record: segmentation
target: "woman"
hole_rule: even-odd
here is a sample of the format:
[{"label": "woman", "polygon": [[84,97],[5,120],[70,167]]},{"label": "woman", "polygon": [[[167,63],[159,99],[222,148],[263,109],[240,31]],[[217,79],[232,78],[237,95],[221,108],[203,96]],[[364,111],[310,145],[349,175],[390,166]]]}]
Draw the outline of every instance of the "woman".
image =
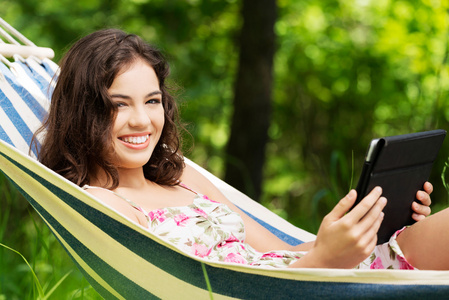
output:
[{"label": "woman", "polygon": [[[178,246],[183,251],[213,260],[279,267],[389,268],[449,269],[449,255],[442,251],[449,243],[449,234],[438,234],[435,229],[448,227],[449,209],[425,219],[430,213],[430,195],[433,186],[428,182],[416,196],[423,204],[413,203],[414,218],[422,221],[395,234],[390,242],[376,247],[376,234],[383,217],[382,210],[386,203],[380,188],[376,188],[348,213],[356,198],[356,191],[350,191],[323,220],[315,242],[291,246],[280,240],[232,204],[213,184],[192,168],[184,164],[177,129],[177,108],[165,82],[169,72],[168,65],[160,52],[142,41],[139,37],[110,29],[96,32],[78,41],[61,61],[61,72],[53,95],[48,119],[43,127],[47,130],[39,156],[42,163],[80,186],[129,218]],[[425,256],[427,239],[436,250],[435,257]]]}]

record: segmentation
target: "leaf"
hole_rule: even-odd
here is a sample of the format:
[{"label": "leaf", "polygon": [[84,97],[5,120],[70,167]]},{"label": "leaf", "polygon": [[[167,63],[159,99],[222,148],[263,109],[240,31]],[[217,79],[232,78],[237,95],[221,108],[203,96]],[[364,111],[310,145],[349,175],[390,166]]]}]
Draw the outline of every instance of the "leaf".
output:
[{"label": "leaf", "polygon": [[34,271],[31,266],[23,255],[19,252],[1,243],[0,242],[0,246],[1,246],[19,255],[24,261],[27,265],[33,276],[33,280],[38,291],[40,300],[41,299],[44,299],[45,296],[41,285]]},{"label": "leaf", "polygon": [[53,293],[60,284],[71,274],[73,270],[71,270],[65,274],[52,288],[50,291],[48,291],[43,299],[44,300],[48,299]]}]

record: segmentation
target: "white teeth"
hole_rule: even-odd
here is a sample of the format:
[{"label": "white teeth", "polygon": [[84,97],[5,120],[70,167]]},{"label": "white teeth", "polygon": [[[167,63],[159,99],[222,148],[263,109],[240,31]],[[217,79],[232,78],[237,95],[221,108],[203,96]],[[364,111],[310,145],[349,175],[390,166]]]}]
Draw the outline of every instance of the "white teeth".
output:
[{"label": "white teeth", "polygon": [[140,144],[144,143],[149,139],[149,135],[144,135],[146,136],[141,136],[127,137],[119,138],[123,141],[127,143],[136,144]]}]

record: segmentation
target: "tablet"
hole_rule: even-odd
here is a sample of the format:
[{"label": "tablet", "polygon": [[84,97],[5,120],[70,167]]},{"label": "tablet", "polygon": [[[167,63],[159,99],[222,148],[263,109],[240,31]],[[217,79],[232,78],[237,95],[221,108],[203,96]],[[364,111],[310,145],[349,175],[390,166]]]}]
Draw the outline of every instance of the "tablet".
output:
[{"label": "tablet", "polygon": [[378,245],[387,242],[394,233],[405,226],[413,224],[411,204],[416,200],[416,194],[418,190],[423,190],[423,185],[428,179],[434,162],[447,132],[439,129],[430,131],[394,136],[386,137],[372,140],[368,148],[361,175],[357,187],[357,196],[356,205],[376,186],[382,187],[382,196],[386,197],[388,201],[384,209],[384,219],[378,232]]}]

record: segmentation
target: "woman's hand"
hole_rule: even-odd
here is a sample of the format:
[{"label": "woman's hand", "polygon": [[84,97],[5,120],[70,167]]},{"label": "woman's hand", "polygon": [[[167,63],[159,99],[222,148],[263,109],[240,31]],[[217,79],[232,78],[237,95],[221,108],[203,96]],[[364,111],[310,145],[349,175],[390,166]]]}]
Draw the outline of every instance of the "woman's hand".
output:
[{"label": "woman's hand", "polygon": [[314,246],[300,261],[307,257],[307,263],[303,260],[303,267],[346,268],[353,268],[370,255],[377,243],[377,232],[383,219],[383,213],[382,211],[386,204],[386,197],[381,197],[382,191],[381,187],[376,187],[355,207],[349,212],[357,197],[356,191],[352,190],[342,199],[339,202],[329,214],[323,218]]},{"label": "woman's hand", "polygon": [[419,203],[415,201],[412,203],[412,208],[414,212],[411,217],[416,221],[418,221],[422,220],[429,215],[430,215],[431,211],[430,207],[431,201],[430,195],[433,191],[433,187],[431,183],[427,181],[424,185],[424,191],[418,191],[416,195],[416,199],[417,199],[422,203]]}]

